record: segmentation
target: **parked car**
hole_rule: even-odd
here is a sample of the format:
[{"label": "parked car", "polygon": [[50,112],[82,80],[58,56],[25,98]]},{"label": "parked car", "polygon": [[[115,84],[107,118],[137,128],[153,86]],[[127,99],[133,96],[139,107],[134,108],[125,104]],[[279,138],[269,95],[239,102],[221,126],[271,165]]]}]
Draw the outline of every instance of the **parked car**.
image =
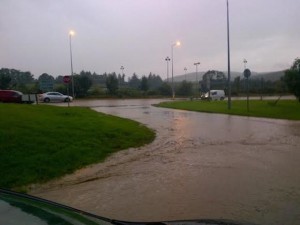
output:
[{"label": "parked car", "polygon": [[22,101],[22,99],[23,93],[19,92],[20,91],[10,90],[0,90],[0,102],[6,102],[17,103],[21,103]]},{"label": "parked car", "polygon": [[61,93],[57,92],[47,92],[45,93],[44,93],[40,95],[39,96],[39,101],[45,102],[49,103],[47,102],[68,102],[73,100],[73,97],[71,96],[65,95]]},{"label": "parked car", "polygon": [[224,100],[225,98],[225,94],[224,90],[210,90],[210,91],[202,95],[201,98],[205,100]]}]

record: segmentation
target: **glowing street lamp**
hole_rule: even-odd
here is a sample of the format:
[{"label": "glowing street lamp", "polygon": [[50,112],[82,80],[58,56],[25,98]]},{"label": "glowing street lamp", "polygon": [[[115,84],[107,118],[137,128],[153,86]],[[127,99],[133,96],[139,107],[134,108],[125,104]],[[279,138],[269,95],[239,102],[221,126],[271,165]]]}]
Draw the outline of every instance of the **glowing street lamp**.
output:
[{"label": "glowing street lamp", "polygon": [[180,46],[181,44],[178,40],[177,42],[171,45],[171,57],[172,63],[171,61],[172,65],[172,96],[173,100],[175,97],[174,82],[174,77],[173,79],[174,73],[174,65],[173,54],[173,50],[175,46]]},{"label": "glowing street lamp", "polygon": [[73,98],[75,98],[74,91],[74,82],[73,73],[73,69],[72,54],[72,36],[76,35],[74,34],[76,33],[72,30],[70,30],[69,32],[69,36],[70,52],[71,67],[71,71],[72,85],[72,94]]},{"label": "glowing street lamp", "polygon": [[69,31],[69,35],[74,36],[75,35],[75,31],[71,30]]}]

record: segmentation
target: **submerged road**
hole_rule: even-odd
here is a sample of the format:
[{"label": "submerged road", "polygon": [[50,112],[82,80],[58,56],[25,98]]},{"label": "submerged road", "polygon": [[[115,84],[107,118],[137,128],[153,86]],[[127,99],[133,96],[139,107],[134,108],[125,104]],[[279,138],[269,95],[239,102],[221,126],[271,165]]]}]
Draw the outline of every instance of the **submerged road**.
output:
[{"label": "submerged road", "polygon": [[87,106],[97,111],[131,119],[141,122],[157,132],[157,137],[154,142],[149,145],[136,149],[131,149],[119,152],[108,158],[105,162],[82,169],[73,174],[32,189],[31,194],[72,206],[102,216],[121,220],[138,221],[151,221],[214,218],[222,218],[270,225],[281,224],[290,225],[300,223],[300,123],[293,121],[266,119],[191,112],[154,107],[150,105],[162,100],[95,100],[91,101],[75,101],[72,105]]}]

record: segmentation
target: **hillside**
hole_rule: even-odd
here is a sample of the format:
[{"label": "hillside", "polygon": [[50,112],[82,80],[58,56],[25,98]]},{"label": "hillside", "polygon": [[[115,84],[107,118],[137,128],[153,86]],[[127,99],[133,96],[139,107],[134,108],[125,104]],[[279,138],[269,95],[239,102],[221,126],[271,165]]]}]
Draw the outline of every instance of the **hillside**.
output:
[{"label": "hillside", "polygon": [[[264,78],[265,81],[273,81],[280,80],[281,77],[284,76],[284,71],[275,71],[273,72],[252,72],[250,79],[259,79]],[[189,82],[195,82],[196,80],[196,72],[192,72],[194,73],[187,73],[185,77],[185,75],[182,75],[174,76],[174,82],[180,82],[186,79]],[[244,76],[242,72],[238,72],[232,71],[231,74],[231,80],[233,81],[236,77],[240,76],[242,79]],[[200,81],[202,80],[202,76],[207,72],[198,72],[198,81]],[[225,74],[227,77],[227,71],[223,71]],[[171,77],[169,77],[169,80],[171,80]]]},{"label": "hillside", "polygon": [[265,81],[273,81],[271,82],[275,81],[280,80],[280,78],[284,76],[284,71],[276,71],[272,72],[269,72],[259,73],[251,78],[254,79],[259,79],[264,78]]}]

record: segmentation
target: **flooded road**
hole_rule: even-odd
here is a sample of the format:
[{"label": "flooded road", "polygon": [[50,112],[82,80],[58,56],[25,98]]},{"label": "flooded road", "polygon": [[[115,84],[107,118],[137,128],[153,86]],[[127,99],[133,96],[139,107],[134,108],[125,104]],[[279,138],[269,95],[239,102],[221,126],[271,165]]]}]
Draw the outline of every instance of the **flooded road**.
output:
[{"label": "flooded road", "polygon": [[155,130],[157,134],[155,141],[149,145],[136,149],[131,149],[119,152],[110,157],[103,163],[85,168],[63,178],[32,189],[31,194],[52,200],[106,217],[123,220],[138,221],[151,221],[214,218],[221,218],[251,222],[259,224],[300,224],[300,122],[276,120],[191,112],[154,107],[150,105],[162,100],[94,100],[92,101],[77,101],[71,104],[91,107],[96,111],[136,120]]}]

